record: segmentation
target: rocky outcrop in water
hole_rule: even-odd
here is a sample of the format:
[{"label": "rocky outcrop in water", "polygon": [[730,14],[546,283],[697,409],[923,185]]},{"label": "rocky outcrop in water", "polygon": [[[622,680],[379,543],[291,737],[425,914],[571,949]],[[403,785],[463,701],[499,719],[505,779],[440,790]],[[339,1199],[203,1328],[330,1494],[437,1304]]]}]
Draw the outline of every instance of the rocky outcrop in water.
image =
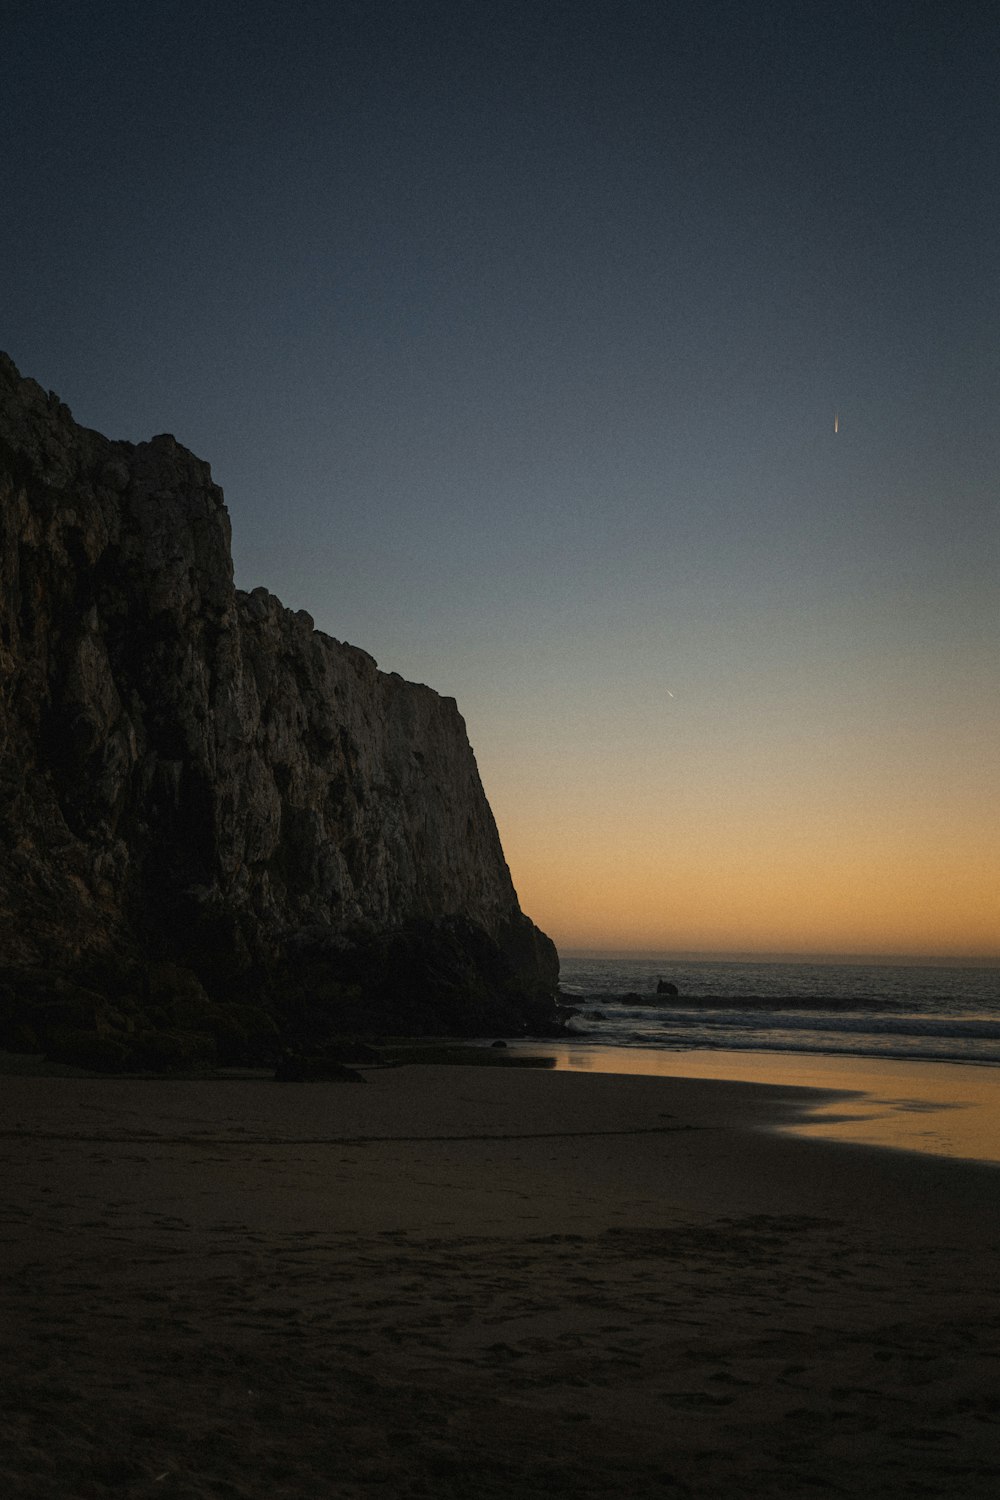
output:
[{"label": "rocky outcrop in water", "polygon": [[553,945],[521,913],[455,701],[381,671],[369,655],[317,631],[307,613],[288,610],[263,588],[244,594],[233,583],[228,513],[207,466],[166,435],[132,446],[76,426],[67,408],[0,356],[0,1044],[103,1059],[106,1064],[161,1066],[186,1049],[231,1061],[263,1056],[288,1039],[320,1032],[543,1030],[552,1027],[558,966]]}]

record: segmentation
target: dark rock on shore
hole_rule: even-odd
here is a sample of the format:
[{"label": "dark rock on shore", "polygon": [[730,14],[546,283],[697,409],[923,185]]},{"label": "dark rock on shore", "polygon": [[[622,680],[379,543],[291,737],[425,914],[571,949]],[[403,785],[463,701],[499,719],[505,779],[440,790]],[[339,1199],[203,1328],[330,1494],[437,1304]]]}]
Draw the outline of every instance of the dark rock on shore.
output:
[{"label": "dark rock on shore", "polygon": [[0,356],[0,1045],[111,1069],[276,1061],[284,1043],[315,1045],[333,1033],[552,1034],[562,1027],[555,1003],[559,964],[553,944],[521,912],[455,701],[378,670],[370,655],[316,631],[307,613],[288,610],[263,588],[244,594],[233,583],[228,514],[207,466],[166,435],[138,444],[111,441],[74,423],[67,408]]}]

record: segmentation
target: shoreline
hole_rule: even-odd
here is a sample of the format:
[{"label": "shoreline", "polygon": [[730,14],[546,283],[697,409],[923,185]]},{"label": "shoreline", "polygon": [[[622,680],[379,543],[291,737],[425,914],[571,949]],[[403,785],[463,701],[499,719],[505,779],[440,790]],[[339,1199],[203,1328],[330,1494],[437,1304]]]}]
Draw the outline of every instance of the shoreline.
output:
[{"label": "shoreline", "polygon": [[[552,1071],[752,1084],[798,1092],[800,1106],[789,1120],[771,1126],[808,1138],[1000,1166],[1000,1068],[996,1065],[941,1059],[913,1059],[869,1055],[714,1048],[669,1049],[611,1045],[585,1038],[506,1040],[501,1053],[491,1051],[498,1044],[485,1039],[412,1039],[385,1050],[404,1054],[379,1063],[356,1062],[351,1069],[362,1077],[423,1061],[420,1052],[452,1054],[439,1060],[451,1066],[475,1063],[492,1067],[551,1067]],[[270,1068],[230,1068],[195,1074],[103,1074],[0,1050],[0,1078],[54,1078],[112,1083],[270,1083],[275,1078]]]},{"label": "shoreline", "polygon": [[428,1065],[372,1072],[365,1086],[16,1077],[3,1080],[0,1150],[5,1205],[0,1350],[9,1374],[0,1483],[20,1500],[49,1500],[52,1495],[311,1500],[311,1496],[523,1500],[544,1496],[796,1496],[805,1492],[986,1496],[1000,1484],[996,1383],[1000,1306],[994,1278],[1000,1219],[993,1166],[800,1138],[785,1129],[829,1096],[778,1084]]},{"label": "shoreline", "polygon": [[801,1120],[785,1127],[807,1137],[1000,1165],[1000,1069],[997,1065],[936,1059],[908,1059],[849,1054],[689,1048],[682,1050],[611,1046],[584,1039],[541,1046],[513,1043],[522,1052],[542,1051],[555,1057],[557,1070],[754,1083],[829,1092],[833,1097],[827,1105],[818,1100]]},{"label": "shoreline", "polygon": [[[504,1042],[502,1053],[491,1050],[501,1044],[484,1039],[415,1039],[387,1048],[387,1061],[354,1063],[350,1071],[361,1079],[409,1065],[531,1067],[562,1072],[743,1084],[790,1091],[798,1102],[786,1120],[770,1122],[770,1127],[813,1140],[934,1156],[1000,1167],[1000,1095],[997,1066],[955,1060],[903,1059],[849,1054],[786,1052],[750,1049],[677,1049],[612,1046],[589,1039],[541,1040],[512,1039]],[[132,1073],[107,1075],[0,1050],[0,1079],[57,1079],[114,1084],[169,1084],[270,1083],[276,1080],[270,1068],[227,1068],[192,1074]],[[428,1065],[419,1054],[436,1054]],[[325,1081],[321,1072],[310,1082]]]}]

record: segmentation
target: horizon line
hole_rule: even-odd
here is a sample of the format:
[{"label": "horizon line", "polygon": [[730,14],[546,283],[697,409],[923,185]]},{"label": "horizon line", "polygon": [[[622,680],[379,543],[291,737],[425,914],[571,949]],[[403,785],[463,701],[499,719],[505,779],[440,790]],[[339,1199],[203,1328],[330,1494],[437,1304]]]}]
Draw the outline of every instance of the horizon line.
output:
[{"label": "horizon line", "polygon": [[719,949],[714,950],[585,946],[577,945],[562,947],[556,944],[560,957],[645,958],[671,962],[719,961],[847,964],[852,963],[938,967],[943,966],[970,966],[1000,968],[1000,954],[941,954],[850,951],[836,952],[827,950]]}]

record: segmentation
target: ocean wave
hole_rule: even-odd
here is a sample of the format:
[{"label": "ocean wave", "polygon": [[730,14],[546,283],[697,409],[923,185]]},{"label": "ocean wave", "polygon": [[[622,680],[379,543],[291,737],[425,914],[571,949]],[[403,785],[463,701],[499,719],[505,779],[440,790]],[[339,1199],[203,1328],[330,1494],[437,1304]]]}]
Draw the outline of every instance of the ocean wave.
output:
[{"label": "ocean wave", "polygon": [[760,1010],[769,1011],[845,1011],[871,1013],[905,1011],[908,1007],[906,999],[885,996],[795,995],[774,996],[748,994],[706,995],[684,993],[667,998],[652,996],[638,1004],[627,995],[609,995],[596,992],[580,992],[571,994],[569,987],[563,987],[564,996],[576,1002],[601,1008],[609,1006],[667,1014],[695,1005],[702,1011]]},{"label": "ocean wave", "polygon": [[[807,1013],[773,1009],[768,1012],[748,1013],[742,1010],[683,1011],[672,1009],[667,1013],[658,1012],[646,1022],[647,1027],[656,1031],[686,1030],[701,1032],[744,1030],[765,1037],[769,1031],[837,1032],[864,1035],[898,1035],[1000,1041],[1000,1020],[971,1017],[938,1017],[907,1014],[890,1015],[868,1012],[837,1013],[828,1011]],[[622,1020],[634,1021],[643,1013],[622,1009]]]}]

